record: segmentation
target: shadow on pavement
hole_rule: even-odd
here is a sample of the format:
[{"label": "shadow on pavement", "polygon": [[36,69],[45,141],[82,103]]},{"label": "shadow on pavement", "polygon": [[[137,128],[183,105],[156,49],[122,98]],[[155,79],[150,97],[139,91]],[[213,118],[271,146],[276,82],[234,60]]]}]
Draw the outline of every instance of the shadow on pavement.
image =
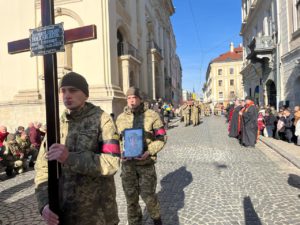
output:
[{"label": "shadow on pavement", "polygon": [[256,212],[254,208],[250,197],[248,196],[246,197],[244,197],[244,199],[243,203],[244,209],[245,225],[262,225],[262,224],[259,217]]},{"label": "shadow on pavement", "polygon": [[16,193],[26,188],[27,188],[31,187],[34,183],[34,179],[32,179],[27,181],[11,187],[2,191],[1,192],[1,198],[0,196],[1,201],[4,201],[15,194]]},{"label": "shadow on pavement", "polygon": [[227,165],[222,163],[214,162],[213,165],[219,170],[224,169],[228,169],[228,166]]},{"label": "shadow on pavement", "polygon": [[185,166],[183,166],[178,169],[170,173],[164,177],[161,181],[161,190],[158,194],[160,202],[161,207],[161,211],[163,222],[163,224],[168,225],[180,225],[179,221],[178,212],[180,209],[184,207],[185,196],[184,189],[186,187],[193,181],[193,178],[191,172],[187,171]]},{"label": "shadow on pavement", "polygon": [[290,186],[300,189],[300,176],[299,176],[295,174],[289,174],[288,183]]}]

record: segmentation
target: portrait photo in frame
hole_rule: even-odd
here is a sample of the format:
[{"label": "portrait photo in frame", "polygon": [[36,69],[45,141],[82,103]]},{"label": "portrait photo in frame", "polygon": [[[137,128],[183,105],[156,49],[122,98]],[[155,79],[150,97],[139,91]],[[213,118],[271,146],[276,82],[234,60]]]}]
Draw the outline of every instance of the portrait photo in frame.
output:
[{"label": "portrait photo in frame", "polygon": [[143,153],[143,129],[136,129],[132,128],[134,129],[125,129],[123,135],[124,135],[123,150],[123,157],[128,158],[133,158],[141,156]]}]

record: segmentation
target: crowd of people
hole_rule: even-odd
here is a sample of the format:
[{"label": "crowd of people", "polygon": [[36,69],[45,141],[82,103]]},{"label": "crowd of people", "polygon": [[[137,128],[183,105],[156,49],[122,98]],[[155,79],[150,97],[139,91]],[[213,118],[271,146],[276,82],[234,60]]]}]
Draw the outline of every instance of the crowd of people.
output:
[{"label": "crowd of people", "polygon": [[6,126],[2,125],[0,127],[0,160],[1,166],[5,168],[6,175],[10,177],[14,175],[19,174],[25,171],[30,167],[34,167],[35,162],[37,157],[40,146],[43,139],[46,131],[44,126],[39,122],[30,122],[27,128],[20,126],[16,129],[15,133],[9,133]]},{"label": "crowd of people", "polygon": [[251,97],[247,97],[245,101],[237,99],[235,100],[234,104],[229,105],[226,109],[226,113],[228,123],[228,127],[229,137],[237,138],[242,145],[254,147],[254,146],[260,134],[267,137],[274,138],[296,144],[296,145],[300,145],[300,106],[295,106],[293,110],[288,107],[281,107],[278,111],[272,106],[258,107],[260,106],[255,105],[253,100]]}]

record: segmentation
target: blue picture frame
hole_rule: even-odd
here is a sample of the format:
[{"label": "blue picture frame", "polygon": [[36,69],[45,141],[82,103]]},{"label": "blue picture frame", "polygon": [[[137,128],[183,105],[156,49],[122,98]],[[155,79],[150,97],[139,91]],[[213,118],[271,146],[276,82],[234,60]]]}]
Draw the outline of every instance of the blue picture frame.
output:
[{"label": "blue picture frame", "polygon": [[143,134],[143,129],[139,129],[134,128],[130,129],[125,129],[123,135],[124,135],[123,144],[123,157],[128,158],[133,158],[141,156],[143,154],[144,144],[143,139],[144,141]]}]

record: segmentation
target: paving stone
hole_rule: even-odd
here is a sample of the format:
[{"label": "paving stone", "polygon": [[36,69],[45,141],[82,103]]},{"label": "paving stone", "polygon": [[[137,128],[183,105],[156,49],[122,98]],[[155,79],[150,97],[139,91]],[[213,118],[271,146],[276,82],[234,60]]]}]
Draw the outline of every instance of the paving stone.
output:
[{"label": "paving stone", "polygon": [[[181,124],[175,124],[174,128],[168,130],[168,141],[164,149],[158,155],[158,161],[156,165],[158,177],[157,191],[161,204],[161,209],[164,225],[265,225],[300,224],[299,185],[289,185],[288,180],[290,174],[283,171],[279,165],[282,162],[275,162],[263,153],[262,148],[269,148],[259,143],[254,149],[242,148],[236,140],[228,137],[224,118],[213,116],[204,119],[200,126],[192,127],[185,127]],[[37,210],[33,184],[34,172],[33,170],[6,180],[4,172],[0,173],[0,225],[7,224],[19,224],[26,225],[37,224],[42,225],[44,224]],[[119,172],[115,175],[117,188],[117,200],[119,209],[120,225],[126,225],[126,203],[121,184]],[[145,209],[145,205],[140,199],[140,203],[144,211],[144,225],[153,224]],[[295,171],[294,178],[300,177]]]}]

